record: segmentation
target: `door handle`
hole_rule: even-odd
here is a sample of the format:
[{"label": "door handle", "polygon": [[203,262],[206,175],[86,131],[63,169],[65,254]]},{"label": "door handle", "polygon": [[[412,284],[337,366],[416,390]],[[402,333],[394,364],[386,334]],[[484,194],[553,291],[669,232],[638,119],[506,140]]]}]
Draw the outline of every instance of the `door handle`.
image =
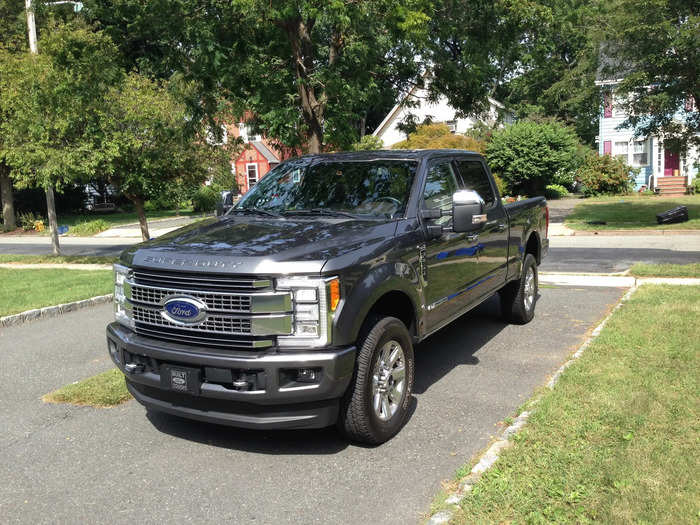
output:
[{"label": "door handle", "polygon": [[479,233],[476,233],[472,234],[468,234],[466,237],[469,242],[473,242],[478,240],[479,238]]}]

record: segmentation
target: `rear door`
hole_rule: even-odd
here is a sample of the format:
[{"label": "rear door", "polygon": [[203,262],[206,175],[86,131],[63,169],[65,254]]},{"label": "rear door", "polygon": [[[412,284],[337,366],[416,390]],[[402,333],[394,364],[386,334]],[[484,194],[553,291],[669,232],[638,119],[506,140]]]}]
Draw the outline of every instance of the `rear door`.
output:
[{"label": "rear door", "polygon": [[[425,249],[424,298],[427,311],[428,330],[435,328],[461,309],[461,297],[463,292],[476,276],[477,249],[474,237],[464,233],[445,231],[439,236],[426,236]],[[422,194],[421,209],[440,209],[446,211],[452,211],[452,194],[463,186],[452,159],[436,159],[429,164],[425,183]],[[444,216],[437,219],[425,220],[427,224],[444,226],[448,231],[452,227],[452,216]]]},{"label": "rear door", "polygon": [[505,283],[507,264],[509,227],[507,215],[484,161],[478,157],[464,157],[456,160],[456,164],[466,189],[475,191],[481,196],[485,203],[484,212],[487,216],[487,221],[481,230],[475,232],[478,249],[475,280],[465,298],[468,303],[474,302],[484,295],[500,288]]}]

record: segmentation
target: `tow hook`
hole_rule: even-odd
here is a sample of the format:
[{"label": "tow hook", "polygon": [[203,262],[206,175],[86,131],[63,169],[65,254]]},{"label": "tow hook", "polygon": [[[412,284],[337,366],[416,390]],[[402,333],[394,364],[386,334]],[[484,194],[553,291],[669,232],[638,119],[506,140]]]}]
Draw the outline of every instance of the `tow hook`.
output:
[{"label": "tow hook", "polygon": [[126,373],[130,374],[131,375],[136,374],[140,374],[144,372],[144,366],[143,364],[135,363],[127,363],[124,368],[125,368]]}]

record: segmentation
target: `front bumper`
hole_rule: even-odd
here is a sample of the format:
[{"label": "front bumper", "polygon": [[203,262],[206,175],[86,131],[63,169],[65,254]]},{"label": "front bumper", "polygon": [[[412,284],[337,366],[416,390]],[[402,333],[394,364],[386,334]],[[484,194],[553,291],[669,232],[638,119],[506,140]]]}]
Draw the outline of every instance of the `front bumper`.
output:
[{"label": "front bumper", "polygon": [[[143,337],[117,323],[112,323],[106,328],[111,357],[120,370],[125,373],[129,392],[146,407],[197,420],[248,428],[322,428],[333,424],[337,418],[340,398],[347,388],[352,377],[356,351],[355,347],[319,349],[302,352],[277,352],[273,350],[239,352],[192,347]],[[197,394],[178,392],[163,386],[161,375],[163,365],[189,368],[197,371],[200,378]],[[294,380],[294,371],[302,368],[315,370],[318,375],[313,383],[301,383]],[[250,379],[249,388],[238,389],[222,376]],[[137,365],[138,373],[128,373],[126,365]]]}]

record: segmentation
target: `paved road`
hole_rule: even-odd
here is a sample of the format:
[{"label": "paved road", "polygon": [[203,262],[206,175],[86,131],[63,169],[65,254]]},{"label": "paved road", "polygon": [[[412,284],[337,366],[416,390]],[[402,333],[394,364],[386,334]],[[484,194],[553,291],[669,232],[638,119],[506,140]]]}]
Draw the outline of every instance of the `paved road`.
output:
[{"label": "paved road", "polygon": [[3,522],[46,523],[214,522],[257,523],[416,523],[427,510],[443,479],[450,479],[458,467],[485,447],[500,425],[561,364],[624,291],[620,289],[543,288],[536,319],[525,327],[504,325],[496,317],[497,302],[490,301],[423,343],[417,350],[417,375],[412,417],[399,436],[377,449],[347,445],[333,430],[269,432],[244,431],[183,420],[170,416],[147,413],[134,401],[109,410],[44,404],[38,398],[47,391],[111,367],[104,346],[103,327],[112,316],[109,304],[0,331],[0,396],[3,401],[3,430],[0,434],[0,514]]}]

